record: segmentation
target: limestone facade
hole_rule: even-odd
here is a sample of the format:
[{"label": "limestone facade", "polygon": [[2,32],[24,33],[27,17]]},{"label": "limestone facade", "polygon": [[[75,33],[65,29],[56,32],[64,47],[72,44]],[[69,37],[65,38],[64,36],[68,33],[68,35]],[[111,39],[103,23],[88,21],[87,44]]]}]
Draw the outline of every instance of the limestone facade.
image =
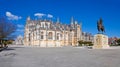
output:
[{"label": "limestone facade", "polygon": [[72,17],[71,22],[71,24],[61,24],[59,20],[58,20],[55,22],[54,22],[50,20],[31,20],[30,17],[28,17],[26,22],[24,36],[24,45],[38,46],[43,47],[54,47],[69,46],[78,46],[78,40],[81,40],[82,37],[81,36],[82,31],[81,28],[81,24],[78,24],[76,20],[75,22]]}]

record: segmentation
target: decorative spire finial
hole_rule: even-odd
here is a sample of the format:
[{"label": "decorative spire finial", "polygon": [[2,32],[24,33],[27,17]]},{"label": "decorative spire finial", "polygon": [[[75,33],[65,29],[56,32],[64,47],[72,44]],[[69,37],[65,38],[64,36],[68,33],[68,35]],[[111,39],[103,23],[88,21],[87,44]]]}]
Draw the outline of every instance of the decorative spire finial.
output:
[{"label": "decorative spire finial", "polygon": [[71,18],[71,24],[75,23],[74,22],[73,15]]},{"label": "decorative spire finial", "polygon": [[59,18],[58,16],[57,20],[58,24],[60,22]]},{"label": "decorative spire finial", "polygon": [[30,16],[29,17],[28,15],[27,20],[30,20]]}]

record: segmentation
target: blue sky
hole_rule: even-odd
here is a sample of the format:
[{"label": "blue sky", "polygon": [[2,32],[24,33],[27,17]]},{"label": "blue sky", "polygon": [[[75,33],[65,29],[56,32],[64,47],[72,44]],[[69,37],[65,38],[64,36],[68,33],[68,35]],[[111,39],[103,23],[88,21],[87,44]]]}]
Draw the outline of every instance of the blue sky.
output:
[{"label": "blue sky", "polygon": [[120,27],[119,29],[120,21],[120,0],[0,0],[0,16],[6,16],[6,18],[14,23],[16,23],[18,27],[16,34],[20,34],[23,35],[24,30],[23,32],[25,21],[26,23],[26,18],[29,16],[34,19],[36,19],[39,17],[35,16],[36,13],[43,14],[47,16],[49,15],[51,16],[50,20],[51,19],[55,21],[57,17],[59,17],[61,22],[65,24],[69,24],[70,22],[70,18],[73,16],[75,20],[77,20],[79,23],[82,22],[82,30],[85,32],[89,32],[93,34],[94,36],[97,32],[97,30],[96,26],[97,20],[101,17],[102,17],[104,25],[106,30],[106,34],[110,37],[111,37],[115,36],[120,37]]}]

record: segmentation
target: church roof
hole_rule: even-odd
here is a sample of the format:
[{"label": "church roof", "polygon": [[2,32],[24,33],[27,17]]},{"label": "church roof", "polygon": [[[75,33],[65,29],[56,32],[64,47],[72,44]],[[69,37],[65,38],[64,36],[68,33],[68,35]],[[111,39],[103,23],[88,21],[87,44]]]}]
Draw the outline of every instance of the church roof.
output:
[{"label": "church roof", "polygon": [[[38,29],[43,30],[50,30],[63,31],[63,30],[66,31],[72,31],[73,30],[74,32],[75,28],[75,27],[71,25],[63,24],[62,24],[59,22],[53,22],[49,20],[30,20],[28,25],[30,29],[36,30],[38,24],[39,25],[40,25]],[[51,23],[50,24],[49,28],[45,27],[41,27],[41,23],[45,23],[45,26],[48,26],[47,23]]]}]

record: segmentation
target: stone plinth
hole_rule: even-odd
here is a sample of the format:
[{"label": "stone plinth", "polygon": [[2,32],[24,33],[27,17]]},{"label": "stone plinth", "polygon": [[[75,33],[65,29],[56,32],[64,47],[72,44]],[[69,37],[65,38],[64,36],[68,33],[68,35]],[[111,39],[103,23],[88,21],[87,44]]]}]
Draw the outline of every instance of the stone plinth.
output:
[{"label": "stone plinth", "polygon": [[108,41],[108,36],[102,34],[98,34],[94,36],[94,44],[93,49],[100,49],[105,48],[109,48]]}]

